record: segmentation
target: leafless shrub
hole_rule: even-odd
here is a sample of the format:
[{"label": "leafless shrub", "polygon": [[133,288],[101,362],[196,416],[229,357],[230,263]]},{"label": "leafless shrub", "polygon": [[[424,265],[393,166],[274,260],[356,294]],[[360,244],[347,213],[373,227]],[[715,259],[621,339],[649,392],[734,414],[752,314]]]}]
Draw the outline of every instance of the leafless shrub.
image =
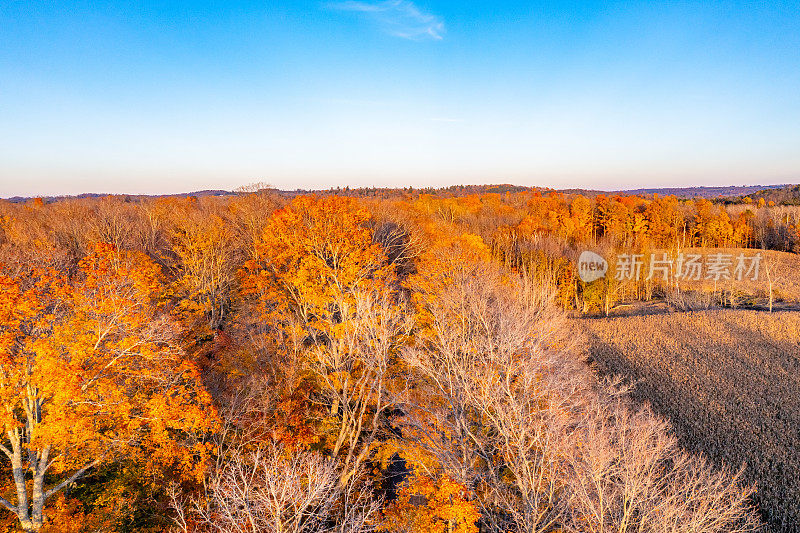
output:
[{"label": "leafless shrub", "polygon": [[678,288],[672,287],[665,291],[665,300],[670,307],[679,311],[692,311],[706,309],[710,309],[714,304],[713,294],[708,292],[689,290],[682,290]]}]

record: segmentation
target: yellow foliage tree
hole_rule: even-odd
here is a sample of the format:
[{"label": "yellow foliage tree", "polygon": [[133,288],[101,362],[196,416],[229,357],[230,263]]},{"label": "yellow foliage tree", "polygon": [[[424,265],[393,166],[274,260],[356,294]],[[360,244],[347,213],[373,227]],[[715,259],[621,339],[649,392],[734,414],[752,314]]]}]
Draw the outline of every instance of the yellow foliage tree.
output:
[{"label": "yellow foliage tree", "polygon": [[446,476],[442,476],[437,479],[423,475],[413,475],[398,491],[397,499],[390,504],[385,511],[382,530],[392,532],[466,533],[478,533],[477,522],[481,516],[474,502],[469,500],[469,491],[461,484]]},{"label": "yellow foliage tree", "polygon": [[257,299],[256,309],[262,320],[272,325],[274,335],[291,341],[282,344],[292,346],[290,357],[300,358],[317,385],[319,396],[329,414],[322,423],[329,451],[341,460],[343,484],[356,473],[370,453],[383,413],[392,406],[387,397],[388,378],[397,339],[401,337],[404,329],[402,314],[394,291],[396,276],[383,248],[375,242],[369,224],[371,216],[355,199],[335,196],[320,198],[298,197],[288,206],[275,212],[262,238],[256,245],[257,258],[247,263],[243,283],[244,292]]},{"label": "yellow foliage tree", "polygon": [[16,515],[24,531],[40,531],[45,521],[44,508],[47,501],[93,468],[121,456],[141,455],[151,461],[176,465],[176,470],[199,477],[204,470],[203,460],[208,452],[200,436],[215,426],[216,420],[210,397],[201,386],[197,369],[172,342],[178,332],[156,300],[163,288],[159,267],[141,253],[116,251],[108,245],[98,245],[92,253],[80,262],[77,274],[71,278],[54,272],[36,270],[0,277],[0,397],[3,438],[0,450],[10,462],[16,497],[0,499],[0,504]]}]

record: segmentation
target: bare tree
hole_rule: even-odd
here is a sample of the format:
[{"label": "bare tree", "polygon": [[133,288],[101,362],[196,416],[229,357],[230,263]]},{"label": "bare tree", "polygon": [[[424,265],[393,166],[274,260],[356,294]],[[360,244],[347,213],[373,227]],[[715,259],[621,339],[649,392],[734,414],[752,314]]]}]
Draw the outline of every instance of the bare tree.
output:
[{"label": "bare tree", "polygon": [[355,295],[353,302],[343,297],[337,303],[342,319],[335,327],[337,334],[314,348],[311,365],[321,385],[323,398],[335,425],[335,441],[332,451],[333,457],[342,457],[341,481],[344,486],[358,472],[371,451],[386,411],[393,407],[387,389],[389,373],[397,343],[401,341],[408,329],[408,320],[401,306],[388,291],[380,292],[365,291]]},{"label": "bare tree", "polygon": [[454,270],[450,280],[435,297],[426,299],[425,312],[431,316],[429,334],[421,343],[404,351],[406,361],[434,385],[434,393],[443,399],[446,416],[438,416],[437,424],[448,428],[440,433],[452,436],[446,442],[429,430],[424,442],[448,472],[465,485],[480,489],[484,520],[496,530],[544,531],[556,524],[559,518],[558,496],[563,466],[558,456],[568,432],[569,417],[563,415],[582,383],[574,381],[576,363],[564,357],[573,342],[566,334],[564,318],[551,304],[551,295],[533,287],[527,280],[503,274],[499,267],[477,262]]},{"label": "bare tree", "polygon": [[[336,463],[315,452],[290,452],[278,446],[271,446],[235,455],[219,470],[210,483],[207,506],[195,502],[193,510],[203,530],[222,533],[355,533],[372,531],[376,522],[379,504],[372,496],[366,485],[354,477],[352,483],[341,486]],[[178,524],[186,524],[185,511],[180,511]]]},{"label": "bare tree", "polygon": [[748,501],[754,489],[740,485],[741,473],[715,470],[701,458],[681,450],[667,423],[646,409],[632,410],[627,404],[624,394],[611,385],[586,404],[586,421],[575,436],[572,453],[568,455],[572,466],[565,496],[567,500],[565,530],[576,532],[630,532],[637,531],[692,532],[744,532],[757,530],[760,525]]},{"label": "bare tree", "polygon": [[422,436],[420,445],[436,458],[443,469],[471,489],[482,511],[482,523],[492,531],[547,532],[554,530],[612,532],[649,531],[734,532],[755,530],[758,523],[748,503],[752,490],[739,484],[739,475],[717,470],[681,450],[666,423],[647,410],[629,407],[625,391],[615,383],[599,382],[580,358],[575,339],[563,314],[554,309],[546,292],[498,267],[478,262],[454,267],[437,293],[421,297],[428,327],[416,345],[403,351],[405,359],[429,388],[423,393],[434,399],[407,407],[407,423]]}]

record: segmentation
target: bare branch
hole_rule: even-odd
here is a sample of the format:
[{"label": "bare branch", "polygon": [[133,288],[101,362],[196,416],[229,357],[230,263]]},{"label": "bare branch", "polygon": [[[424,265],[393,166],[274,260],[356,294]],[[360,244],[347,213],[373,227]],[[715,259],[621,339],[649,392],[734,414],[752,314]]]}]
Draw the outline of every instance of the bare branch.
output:
[{"label": "bare branch", "polygon": [[100,464],[103,458],[104,457],[100,457],[76,471],[68,478],[45,492],[44,499],[46,500],[64,488],[80,478],[90,469]]}]

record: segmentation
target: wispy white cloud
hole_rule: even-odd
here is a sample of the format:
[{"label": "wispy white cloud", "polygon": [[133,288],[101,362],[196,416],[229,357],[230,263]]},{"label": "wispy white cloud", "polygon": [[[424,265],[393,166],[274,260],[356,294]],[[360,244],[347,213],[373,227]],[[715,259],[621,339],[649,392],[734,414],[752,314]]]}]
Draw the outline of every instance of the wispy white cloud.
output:
[{"label": "wispy white cloud", "polygon": [[421,10],[412,2],[404,0],[387,0],[379,2],[367,2],[355,0],[348,0],[343,2],[328,4],[329,8],[342,11],[349,11],[361,14],[377,23],[384,31],[394,36],[412,40],[441,40],[445,32],[444,23],[439,17]]}]

